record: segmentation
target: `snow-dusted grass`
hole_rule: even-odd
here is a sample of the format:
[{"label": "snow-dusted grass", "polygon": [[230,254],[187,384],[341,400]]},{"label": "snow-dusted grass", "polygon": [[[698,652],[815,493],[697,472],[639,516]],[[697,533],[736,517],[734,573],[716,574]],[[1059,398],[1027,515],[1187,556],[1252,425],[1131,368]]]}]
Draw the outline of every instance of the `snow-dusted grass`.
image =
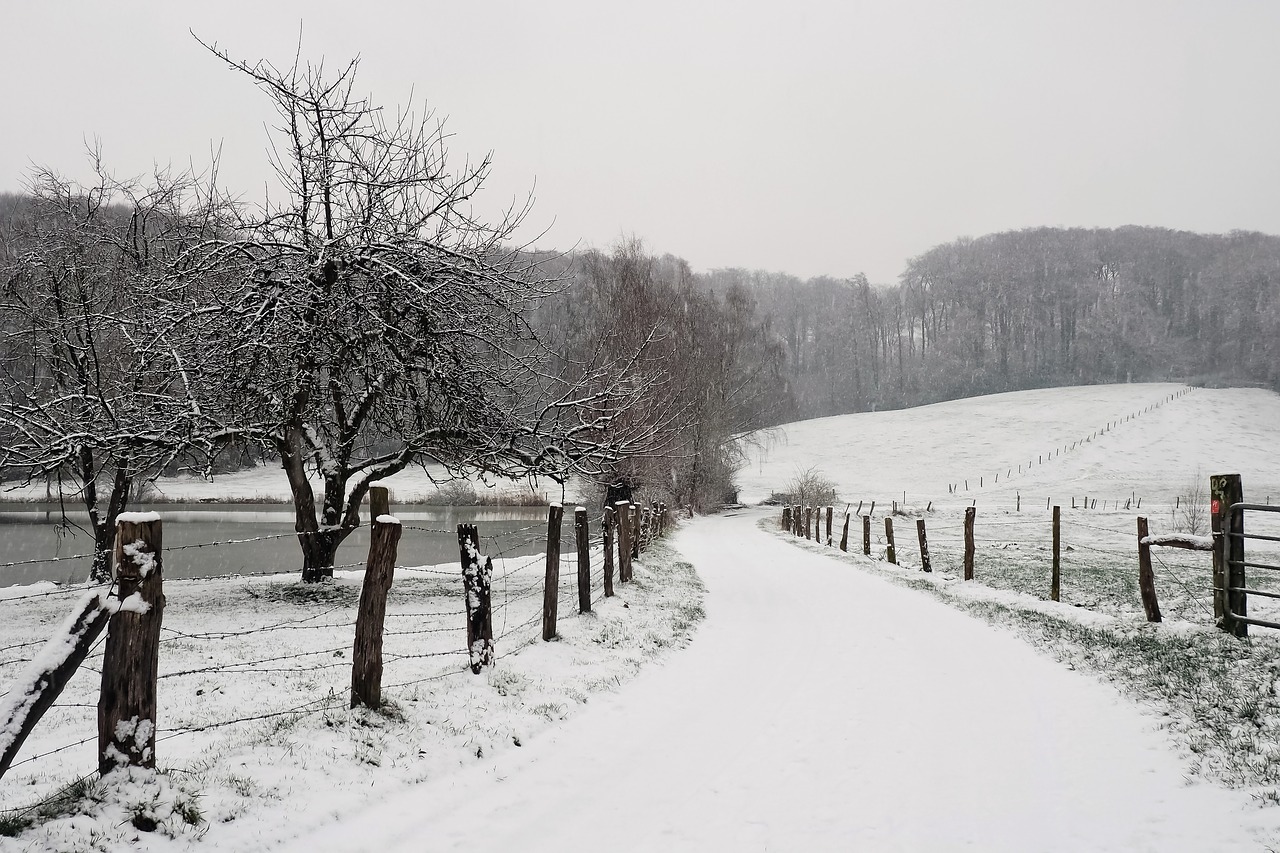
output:
[{"label": "snow-dusted grass", "polygon": [[[594,612],[578,616],[574,560],[562,566],[559,639],[540,642],[542,557],[496,561],[494,579],[497,666],[476,677],[467,668],[460,571],[452,566],[398,569],[388,600],[382,709],[348,709],[351,646],[361,572],[343,572],[330,584],[302,585],[289,576],[168,582],[162,650],[157,755],[160,774],[94,776],[99,652],[87,662],[23,748],[18,763],[0,783],[0,834],[20,834],[0,846],[39,851],[182,849],[197,836],[207,848],[261,850],[296,832],[280,815],[313,826],[327,816],[469,763],[494,751],[516,748],[590,699],[594,692],[614,689],[652,658],[685,643],[702,613],[702,587],[692,569],[659,540],[635,565],[634,579],[609,600],[601,598],[597,554]],[[17,589],[0,603],[0,678],[9,683],[74,600],[46,584],[25,599]]]}]

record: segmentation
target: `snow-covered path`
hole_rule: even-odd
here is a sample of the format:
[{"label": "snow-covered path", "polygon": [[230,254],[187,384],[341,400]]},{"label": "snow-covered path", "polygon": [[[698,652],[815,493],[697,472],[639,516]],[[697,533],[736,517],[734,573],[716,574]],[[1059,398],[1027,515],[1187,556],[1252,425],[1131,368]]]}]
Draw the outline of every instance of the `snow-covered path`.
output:
[{"label": "snow-covered path", "polygon": [[787,544],[755,528],[756,513],[699,520],[682,530],[676,543],[708,583],[707,617],[690,646],[531,743],[414,789],[295,841],[297,851],[668,851],[674,850],[1045,851],[1206,851],[1263,849],[1245,827],[1278,825],[1275,810],[1257,810],[1244,795],[1189,781],[1155,723],[1104,686],[1061,667],[1018,640],[921,595]]}]

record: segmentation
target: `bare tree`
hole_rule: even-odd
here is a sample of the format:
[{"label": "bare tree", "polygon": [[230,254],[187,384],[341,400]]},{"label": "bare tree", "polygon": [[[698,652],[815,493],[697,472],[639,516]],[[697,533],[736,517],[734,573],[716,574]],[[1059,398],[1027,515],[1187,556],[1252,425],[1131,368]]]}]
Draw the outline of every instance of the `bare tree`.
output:
[{"label": "bare tree", "polygon": [[[239,62],[208,44],[213,54],[246,76],[271,99],[281,119],[269,155],[285,195],[245,222],[234,236],[204,243],[181,271],[182,280],[215,284],[180,321],[190,340],[216,340],[216,351],[206,352],[199,370],[206,418],[219,425],[218,440],[248,436],[277,452],[291,487],[306,581],[331,576],[338,545],[360,524],[359,506],[370,484],[416,463],[441,465],[447,476],[478,470],[511,476],[535,474],[563,479],[576,470],[596,470],[609,459],[651,439],[642,429],[619,433],[614,422],[644,393],[646,381],[613,382],[629,365],[598,361],[584,374],[550,370],[545,346],[524,319],[533,304],[556,288],[529,257],[509,244],[528,205],[488,223],[471,208],[489,173],[489,158],[451,170],[441,121],[389,114],[353,93],[357,62],[330,74],[321,66]],[[324,492],[316,499],[309,477],[320,477]]]}]

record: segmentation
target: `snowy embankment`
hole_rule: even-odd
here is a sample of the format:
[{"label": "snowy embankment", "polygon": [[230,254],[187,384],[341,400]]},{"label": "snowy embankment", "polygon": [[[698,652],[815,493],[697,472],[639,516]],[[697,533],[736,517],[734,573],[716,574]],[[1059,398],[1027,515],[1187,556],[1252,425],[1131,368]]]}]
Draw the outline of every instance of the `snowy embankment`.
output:
[{"label": "snowy embankment", "polygon": [[[576,566],[571,554],[561,567],[559,638],[550,644],[540,641],[543,556],[495,560],[493,594],[498,664],[478,677],[467,670],[461,576],[457,565],[397,569],[387,605],[383,685],[386,706],[379,712],[348,709],[353,628],[363,572],[341,572],[333,583],[302,585],[295,575],[168,581],[160,660],[157,759],[161,774],[96,776],[96,711],[100,643],[23,747],[13,768],[0,782],[0,834],[0,850],[47,851],[186,850],[262,850],[335,812],[359,808],[422,780],[449,773],[494,753],[518,748],[600,692],[614,690],[654,657],[685,643],[701,612],[701,587],[691,568],[659,541],[635,565],[633,583],[618,585],[616,598],[602,599],[599,554],[594,554],[593,613],[577,615]],[[4,589],[0,607],[0,686],[8,689],[84,590],[43,585]]]},{"label": "snowy embankment", "polygon": [[757,528],[758,512],[699,520],[681,532],[675,543],[708,583],[707,616],[690,647],[520,751],[509,751],[400,794],[369,810],[344,810],[338,824],[314,827],[284,849],[301,853],[444,851],[705,851],[709,850],[916,851],[1232,851],[1261,849],[1280,824],[1280,811],[1255,809],[1246,795],[1190,780],[1153,718],[1089,677],[1067,670],[1016,638],[921,595],[818,554],[803,552]]}]

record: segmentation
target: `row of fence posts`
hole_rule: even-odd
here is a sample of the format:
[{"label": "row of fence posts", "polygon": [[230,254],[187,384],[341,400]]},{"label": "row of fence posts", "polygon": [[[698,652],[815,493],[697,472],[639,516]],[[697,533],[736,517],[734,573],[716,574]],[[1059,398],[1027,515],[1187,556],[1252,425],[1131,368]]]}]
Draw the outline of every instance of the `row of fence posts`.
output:
[{"label": "row of fence posts", "polygon": [[[1140,595],[1148,621],[1157,622],[1161,620],[1149,550],[1152,544],[1204,550],[1194,537],[1162,537],[1161,541],[1153,543],[1149,537],[1147,518],[1139,516],[1137,520]],[[781,529],[823,544],[821,524],[825,513],[826,545],[833,546],[833,507],[783,506]],[[1050,600],[1061,601],[1061,507],[1055,504],[1052,508],[1052,532]],[[974,580],[975,532],[976,507],[965,507],[964,528],[963,576],[967,580]],[[922,571],[932,571],[924,517],[917,517],[915,521]],[[892,515],[884,517],[886,549],[885,558],[888,563],[897,564],[897,554]],[[864,556],[871,556],[871,514],[861,515]],[[839,548],[848,552],[848,533],[852,513],[845,511]],[[1245,606],[1242,600],[1232,608]],[[1222,587],[1222,583],[1215,581],[1215,587]]]},{"label": "row of fence posts", "polygon": [[[4,775],[27,737],[70,680],[104,629],[107,633],[102,669],[98,719],[99,771],[102,775],[121,765],[154,768],[159,650],[164,604],[162,568],[162,522],[157,514],[126,513],[118,520],[114,550],[115,590],[108,596],[98,591],[79,604],[60,656],[49,660],[33,684],[14,687],[28,692],[7,719],[0,719],[0,732],[11,735],[0,740],[0,778]],[[385,487],[370,488],[371,539],[355,625],[351,675],[350,706],[381,706],[382,652],[387,597],[392,584],[402,526],[389,512],[389,496]],[[478,528],[469,523],[457,527],[466,609],[466,636],[471,671],[477,674],[495,661],[491,598],[492,560],[481,555]],[[623,501],[605,510],[601,526],[604,543],[604,595],[613,596],[614,542],[616,537],[619,582],[632,580],[632,564],[653,539],[664,534],[670,518],[664,502],[644,507]],[[562,506],[551,505],[548,515],[546,575],[542,627],[544,641],[556,637]],[[578,506],[574,515],[580,613],[591,611],[588,510]]]}]

